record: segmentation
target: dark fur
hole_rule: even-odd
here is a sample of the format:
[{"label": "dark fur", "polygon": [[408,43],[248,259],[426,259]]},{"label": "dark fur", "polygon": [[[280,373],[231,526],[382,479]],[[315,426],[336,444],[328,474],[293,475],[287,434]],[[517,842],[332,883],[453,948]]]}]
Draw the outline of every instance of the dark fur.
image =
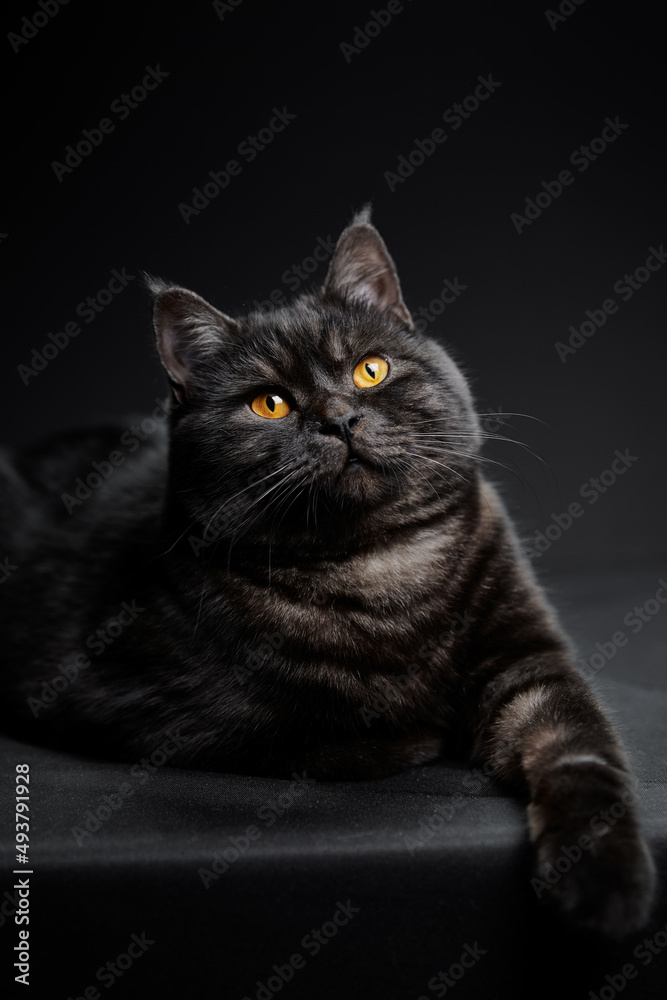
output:
[{"label": "dark fur", "polygon": [[[453,752],[488,760],[498,776],[526,792],[539,869],[591,830],[590,818],[629,796],[632,784],[624,753],[589,688],[575,671],[567,644],[518,546],[499,499],[477,468],[482,434],[464,378],[443,347],[414,331],[389,254],[364,212],[342,235],[323,290],[286,308],[231,320],[187,290],[153,282],[158,347],[173,388],[168,431],[156,432],[70,515],[60,497],[119,445],[123,428],[76,435],[3,460],[2,550],[17,568],[2,585],[5,663],[1,681],[5,726],[18,734],[66,748],[134,760],[158,747],[170,731],[179,731],[182,746],[170,762],[183,766],[288,777],[296,768],[323,779],[373,778]],[[621,936],[646,921],[654,878],[632,805],[616,824],[592,834],[595,845],[550,892],[582,924]],[[124,600],[144,609],[99,655],[91,652],[89,637],[115,619]],[[352,383],[352,369],[368,354],[387,358],[391,372],[382,384],[361,390]],[[280,421],[257,417],[248,404],[258,392],[279,392],[294,408]],[[62,667],[83,651],[91,662],[64,685]]]}]

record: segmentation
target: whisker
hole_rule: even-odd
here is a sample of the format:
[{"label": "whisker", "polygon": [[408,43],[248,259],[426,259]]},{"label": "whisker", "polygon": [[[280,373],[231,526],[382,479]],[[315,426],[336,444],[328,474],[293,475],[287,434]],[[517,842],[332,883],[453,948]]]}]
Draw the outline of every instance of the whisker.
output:
[{"label": "whisker", "polygon": [[209,521],[204,530],[204,535],[212,522],[218,518],[226,506],[233,500],[240,496],[249,489],[261,483],[285,470],[292,463],[287,463],[278,469],[273,471],[262,478],[249,484],[241,490],[226,499],[218,510]]},{"label": "whisker", "polygon": [[278,483],[275,484],[265,491],[251,503],[252,504],[245,510],[246,517],[236,526],[235,535],[247,525],[253,522],[252,512],[264,499],[276,490],[278,490],[285,486],[287,482],[301,471],[302,467],[300,466],[289,473]]},{"label": "whisker", "polygon": [[441,466],[447,470],[460,478],[469,485],[472,485],[470,481],[456,470],[452,468],[441,462],[438,462],[434,459],[422,455],[421,457],[425,459]]},{"label": "whisker", "polygon": [[[487,464],[492,464],[498,466],[513,475],[524,489],[528,489],[539,505],[539,498],[536,491],[528,479],[519,471],[506,464],[478,455],[472,455],[448,448],[449,453],[456,456],[470,459]],[[436,446],[424,445],[415,445],[415,447],[430,449]]]},{"label": "whisker", "polygon": [[[401,472],[408,485],[410,483],[409,472],[414,471],[429,485],[434,492],[439,501],[441,498],[435,486],[421,470],[412,465],[408,471],[408,468],[396,470]],[[445,479],[441,475],[440,478]]]},{"label": "whisker", "polygon": [[[512,468],[504,463],[498,461],[487,457],[472,453],[466,453],[448,447],[447,452],[455,456],[468,459],[486,464],[491,464],[499,466],[509,472],[513,472]],[[413,446],[420,448],[424,448],[437,451],[442,452],[442,447],[438,444],[424,444],[418,443]]]},{"label": "whisker", "polygon": [[[523,442],[510,438],[505,435],[493,434],[484,434],[479,436],[483,440],[492,440],[515,444],[527,452],[544,466],[551,468],[548,462]],[[437,436],[444,440],[457,438],[466,439],[472,438],[477,439],[479,435],[462,432],[432,431],[434,432],[418,432],[412,437],[418,437],[427,434],[431,436]]]},{"label": "whisker", "polygon": [[[280,468],[270,473],[261,479],[249,484],[241,490],[226,499],[221,506],[209,521],[204,530],[203,534],[205,534],[211,523],[219,517],[226,505],[246,491],[256,485],[275,475],[289,467],[290,462]],[[181,539],[196,526],[197,520],[195,519],[180,533],[172,544],[163,552],[155,556],[155,558],[160,558],[171,552]],[[188,492],[195,492],[194,488],[193,490],[180,490],[178,494],[184,494]],[[225,485],[222,476],[219,481],[221,485]]]}]

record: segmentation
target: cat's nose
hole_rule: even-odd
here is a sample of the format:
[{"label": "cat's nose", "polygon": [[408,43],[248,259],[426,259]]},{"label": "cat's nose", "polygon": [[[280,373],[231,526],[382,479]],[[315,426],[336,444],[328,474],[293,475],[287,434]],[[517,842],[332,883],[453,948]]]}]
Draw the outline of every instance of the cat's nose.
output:
[{"label": "cat's nose", "polygon": [[320,431],[325,434],[330,434],[338,437],[342,440],[349,444],[353,435],[353,428],[358,422],[360,418],[354,411],[349,411],[340,415],[329,418],[321,423]]}]

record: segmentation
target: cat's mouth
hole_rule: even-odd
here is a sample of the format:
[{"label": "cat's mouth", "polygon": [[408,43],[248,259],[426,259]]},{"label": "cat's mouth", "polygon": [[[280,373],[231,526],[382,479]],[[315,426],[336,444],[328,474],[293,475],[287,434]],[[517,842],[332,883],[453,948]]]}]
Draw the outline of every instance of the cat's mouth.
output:
[{"label": "cat's mouth", "polygon": [[357,452],[350,452],[344,466],[342,471],[345,472],[365,469],[374,470],[377,468],[375,464]]},{"label": "cat's mouth", "polygon": [[367,455],[363,443],[359,447],[357,441],[345,441],[345,449],[341,448],[335,460],[335,466],[330,466],[331,471],[336,479],[340,481],[357,481],[370,486],[370,479],[375,478],[378,472],[382,471],[380,466]]}]

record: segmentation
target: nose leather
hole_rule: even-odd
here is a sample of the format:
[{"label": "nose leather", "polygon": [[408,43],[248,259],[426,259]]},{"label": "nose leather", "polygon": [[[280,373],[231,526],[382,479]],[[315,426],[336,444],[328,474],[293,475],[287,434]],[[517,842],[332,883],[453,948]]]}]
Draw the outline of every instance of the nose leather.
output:
[{"label": "nose leather", "polygon": [[360,419],[358,415],[353,411],[349,411],[343,414],[329,418],[323,422],[320,428],[321,433],[334,435],[350,445],[353,434],[353,429]]}]

